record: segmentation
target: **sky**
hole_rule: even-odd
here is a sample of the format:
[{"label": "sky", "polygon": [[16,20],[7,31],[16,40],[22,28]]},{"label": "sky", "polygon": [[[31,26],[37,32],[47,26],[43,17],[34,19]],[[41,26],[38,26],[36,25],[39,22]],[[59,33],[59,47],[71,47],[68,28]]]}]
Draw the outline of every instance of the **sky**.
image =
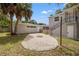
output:
[{"label": "sky", "polygon": [[63,9],[65,4],[63,3],[61,3],[58,7],[58,4],[56,3],[49,4],[47,3],[34,3],[33,2],[32,7],[33,14],[31,19],[34,20],[35,20],[39,23],[44,23],[48,25],[49,19],[48,21],[48,17],[52,14],[55,14],[55,11],[58,9]]},{"label": "sky", "polygon": [[[32,5],[32,9],[33,13],[31,19],[32,20],[38,21],[36,22],[39,23],[43,23],[47,25],[49,24],[49,20],[48,18],[52,13],[54,15],[56,10],[59,9],[63,9],[65,4],[63,3],[59,4],[59,5],[56,3],[50,3],[52,4],[46,3],[33,3]],[[14,15],[13,19],[16,20],[16,16]],[[22,18],[23,22],[25,19],[23,16]]]}]

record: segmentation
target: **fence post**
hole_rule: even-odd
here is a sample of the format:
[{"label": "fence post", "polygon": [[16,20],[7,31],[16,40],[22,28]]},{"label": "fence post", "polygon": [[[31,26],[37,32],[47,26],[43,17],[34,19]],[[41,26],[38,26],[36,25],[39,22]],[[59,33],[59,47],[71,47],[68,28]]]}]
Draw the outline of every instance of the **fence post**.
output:
[{"label": "fence post", "polygon": [[60,46],[62,46],[62,18],[61,16],[60,23]]}]

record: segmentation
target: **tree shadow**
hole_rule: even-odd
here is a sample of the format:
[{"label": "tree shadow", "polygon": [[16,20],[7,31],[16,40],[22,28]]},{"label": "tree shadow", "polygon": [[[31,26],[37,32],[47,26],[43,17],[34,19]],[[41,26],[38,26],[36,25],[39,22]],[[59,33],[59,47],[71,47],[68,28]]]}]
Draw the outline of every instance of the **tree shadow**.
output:
[{"label": "tree shadow", "polygon": [[63,52],[64,52],[63,48],[64,48],[74,53],[75,53],[76,56],[79,55],[79,52],[74,52],[76,51],[72,49],[65,46],[61,46],[63,47],[59,49]]},{"label": "tree shadow", "polygon": [[6,34],[6,36],[0,37],[0,45],[4,45],[8,43],[13,44],[18,42],[24,40],[24,38],[25,38],[27,34],[14,35],[12,37],[10,34]]}]

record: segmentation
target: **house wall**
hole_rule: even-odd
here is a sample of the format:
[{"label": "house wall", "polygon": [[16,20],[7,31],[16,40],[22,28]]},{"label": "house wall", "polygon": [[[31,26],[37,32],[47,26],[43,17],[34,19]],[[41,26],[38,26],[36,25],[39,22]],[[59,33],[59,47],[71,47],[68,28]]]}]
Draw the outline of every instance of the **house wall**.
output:
[{"label": "house wall", "polygon": [[[28,23],[21,23],[21,21],[18,25],[17,30],[17,34],[26,33],[36,33],[41,31],[39,30],[44,28],[43,27],[47,25],[37,25]],[[13,24],[13,31],[14,33],[15,25],[15,24]]]},{"label": "house wall", "polygon": [[[52,35],[56,37],[59,37],[60,35],[60,26],[56,28],[57,29],[52,30]],[[67,33],[67,29],[66,24],[63,24],[62,27],[62,33],[63,37],[64,37],[68,36],[66,35]]]},{"label": "house wall", "polygon": [[[73,34],[74,32],[73,37],[74,35],[73,39],[77,39],[77,34],[78,36],[77,31],[78,33],[77,29],[78,31],[76,24],[77,23],[71,23],[73,24],[70,23],[66,24],[68,23],[63,23],[62,26],[62,36],[65,37],[71,38],[66,35],[68,35],[67,28],[69,25],[75,26],[74,27],[73,31],[74,30]],[[60,35],[60,26],[55,29],[51,31],[52,35],[52,36],[57,37],[61,36]]]},{"label": "house wall", "polygon": [[[49,17],[49,24],[50,34],[51,32],[53,36],[59,37],[60,35],[60,26],[56,27],[58,28],[53,29],[54,26],[55,28],[57,24],[61,24],[60,23],[61,18],[62,16],[62,31],[63,37],[68,37],[67,34],[68,36],[67,27],[67,26],[71,25],[75,26],[74,27],[73,31],[74,30],[73,34],[74,32],[74,38],[72,39],[77,39],[79,36],[79,24],[78,19],[79,19],[78,17],[77,22],[76,21],[75,17],[76,15],[79,17],[79,16],[79,15],[78,15],[76,14],[75,15],[75,10],[76,6],[71,8],[70,8],[66,10],[61,13],[54,16]],[[57,17],[55,16],[59,16],[59,21],[54,22],[56,21],[54,21],[54,17]],[[66,17],[65,12],[68,12],[68,15]],[[77,13],[79,12],[79,11],[78,9]],[[79,6],[78,4],[77,8]],[[68,18],[67,19],[67,17],[68,17]],[[57,22],[58,22],[59,23],[57,23]]]},{"label": "house wall", "polygon": [[[33,25],[21,24],[22,23],[18,24],[17,30],[17,34],[28,33],[34,33],[39,32],[39,30],[36,25],[36,28],[31,28],[26,26],[31,26]],[[14,31],[14,27],[13,25],[13,29]]]},{"label": "house wall", "polygon": [[[65,25],[68,27],[69,26],[73,26],[73,28],[70,28],[70,33],[73,29],[73,34],[72,32],[73,36],[74,37],[68,37],[67,35],[68,38],[77,39],[77,28],[76,23],[71,23],[73,24],[69,24]],[[68,36],[68,31],[67,34]],[[67,28],[67,30],[68,30],[68,29]]]}]

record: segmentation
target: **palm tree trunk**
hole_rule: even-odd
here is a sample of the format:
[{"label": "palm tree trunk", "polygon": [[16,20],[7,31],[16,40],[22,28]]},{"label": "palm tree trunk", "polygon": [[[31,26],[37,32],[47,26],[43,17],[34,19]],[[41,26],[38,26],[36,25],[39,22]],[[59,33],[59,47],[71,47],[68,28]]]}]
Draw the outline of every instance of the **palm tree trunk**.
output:
[{"label": "palm tree trunk", "polygon": [[28,22],[28,18],[26,16],[25,18],[26,24]]},{"label": "palm tree trunk", "polygon": [[16,36],[17,33],[17,29],[20,18],[18,17],[17,16],[17,20],[15,24],[15,27],[14,32]]},{"label": "palm tree trunk", "polygon": [[13,21],[13,16],[11,14],[10,19],[10,30],[12,36],[13,34],[13,23],[12,25]]}]

